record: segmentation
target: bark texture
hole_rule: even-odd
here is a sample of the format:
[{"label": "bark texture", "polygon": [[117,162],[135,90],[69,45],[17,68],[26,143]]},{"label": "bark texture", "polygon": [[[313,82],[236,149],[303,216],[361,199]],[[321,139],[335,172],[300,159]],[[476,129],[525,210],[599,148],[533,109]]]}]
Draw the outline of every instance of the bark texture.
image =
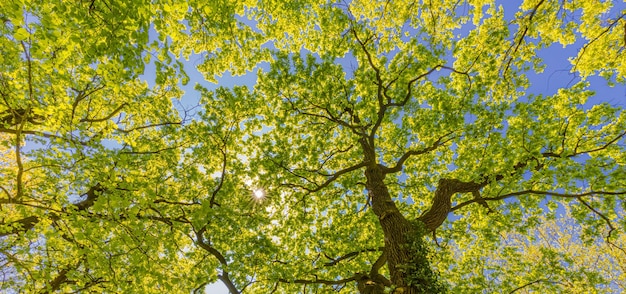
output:
[{"label": "bark texture", "polygon": [[384,234],[385,252],[391,281],[396,287],[396,293],[416,293],[407,288],[406,283],[406,278],[404,272],[400,270],[401,266],[408,263],[411,257],[407,244],[407,235],[413,230],[413,226],[400,212],[392,199],[384,182],[384,175],[381,168],[375,165],[367,167],[365,173],[367,180],[366,184],[370,198],[372,202],[372,209],[378,218]]},{"label": "bark texture", "polygon": [[[395,171],[377,163],[372,138],[363,138],[360,142],[364,152],[366,165],[365,175],[367,188],[371,202],[372,211],[377,216],[384,235],[384,251],[390,276],[390,282],[393,286],[393,293],[411,294],[424,293],[428,289],[433,289],[430,284],[435,281],[431,279],[412,276],[411,286],[408,281],[411,274],[407,269],[407,265],[416,266],[429,266],[428,262],[418,265],[413,263],[417,260],[427,260],[426,252],[413,250],[409,243],[419,238],[417,224],[406,219],[399,210],[394,202],[384,181],[386,174]],[[451,209],[451,197],[456,193],[474,192],[483,187],[484,183],[465,182],[453,179],[442,178],[439,182],[431,207],[418,221],[422,222],[426,231],[434,231],[444,222]],[[372,278],[378,272],[372,272],[367,279],[359,283],[359,289],[361,293],[384,293],[384,287],[381,287],[380,282]],[[426,271],[432,273],[430,268]]]}]

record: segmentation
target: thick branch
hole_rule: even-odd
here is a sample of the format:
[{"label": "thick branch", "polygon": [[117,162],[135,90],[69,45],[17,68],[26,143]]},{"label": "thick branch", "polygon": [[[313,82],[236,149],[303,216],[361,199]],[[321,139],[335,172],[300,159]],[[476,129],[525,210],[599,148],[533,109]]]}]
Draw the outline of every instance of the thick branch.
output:
[{"label": "thick branch", "polygon": [[457,193],[465,193],[477,191],[486,185],[486,183],[465,182],[454,179],[441,178],[439,181],[431,207],[427,212],[417,219],[424,223],[426,229],[433,231],[437,229],[445,220],[451,210],[451,196]]},{"label": "thick branch", "polygon": [[[72,268],[72,267],[69,266],[60,270],[55,278],[51,281],[49,283],[45,288],[40,291],[40,293],[53,293],[58,291],[64,283],[69,283],[67,275],[68,273]],[[83,261],[81,258],[73,268],[77,268]]]},{"label": "thick branch", "polygon": [[29,230],[33,228],[40,220],[37,216],[31,216],[6,224],[2,224],[5,226],[10,228],[10,231],[0,232],[0,237],[1,237],[14,234],[18,234]]},{"label": "thick branch", "polygon": [[[314,274],[315,279],[310,280],[304,279],[299,279],[291,280],[283,278],[279,278],[278,282],[311,285],[315,284],[334,285],[341,285],[355,281],[359,284],[359,287],[369,287],[375,284],[390,286],[392,283],[385,277],[378,273],[380,269],[386,264],[386,255],[384,251],[384,246],[376,249],[372,248],[365,249],[349,253],[336,258],[333,258],[323,253],[325,257],[332,261],[322,264],[326,267],[337,265],[340,262],[354,257],[362,253],[369,252],[375,252],[379,251],[382,253],[373,265],[368,275],[360,272],[354,274],[352,277],[338,280],[332,280],[320,279]],[[361,293],[371,293],[366,291],[365,292],[360,290]],[[281,263],[285,262],[275,261]]]},{"label": "thick branch", "polygon": [[220,263],[223,267],[222,272],[218,277],[226,286],[229,290],[231,294],[239,294],[240,292],[229,277],[229,273],[225,269],[228,265],[228,264],[224,256],[216,249],[204,240],[204,233],[207,231],[205,226],[196,232],[196,244],[201,248],[208,252],[216,258]]},{"label": "thick branch", "polygon": [[86,199],[82,201],[75,204],[76,208],[80,211],[85,210],[90,207],[93,206],[98,197],[102,194],[105,190],[100,183],[97,183],[96,185],[92,187],[84,194],[81,196],[87,196]]},{"label": "thick branch", "polygon": [[378,273],[379,270],[386,264],[387,260],[386,251],[385,253],[384,248],[381,248],[382,252],[378,259],[375,262],[372,266],[372,268],[370,272],[370,274]]},{"label": "thick branch", "polygon": [[10,108],[0,113],[0,125],[12,126],[16,126],[22,124],[22,122],[28,122],[32,124],[38,125],[42,123],[45,117],[36,114],[30,109],[26,109],[20,108],[14,109]]},{"label": "thick branch", "polygon": [[[624,195],[626,192],[611,192],[595,191],[579,194],[571,194],[531,190],[520,191],[494,197],[477,197],[459,204],[452,208],[451,205],[451,196],[457,193],[477,192],[490,182],[489,176],[483,175],[484,181],[480,183],[468,182],[464,182],[452,179],[440,179],[430,210],[418,219],[426,224],[426,228],[432,231],[441,225],[446,218],[449,212],[457,210],[465,206],[476,202],[501,200],[512,197],[528,194],[548,195],[557,197],[576,198],[592,195]],[[616,142],[622,137],[626,136],[625,132],[619,134],[608,142],[594,149],[582,151],[575,151],[571,154],[567,155],[566,158],[571,158],[581,154],[586,154],[603,150]],[[537,160],[536,158],[532,157],[524,161],[519,162],[513,166],[514,173],[520,171],[528,166],[528,161]],[[545,152],[541,154],[544,158],[557,157],[562,157],[562,154],[558,154],[550,152]],[[506,174],[496,174],[492,179],[499,181],[505,178]],[[544,167],[540,165],[536,169]]]},{"label": "thick branch", "polygon": [[58,291],[63,283],[68,280],[67,279],[67,274],[69,271],[68,269],[64,269],[60,271],[59,271],[58,275],[49,283],[49,288],[47,288],[43,289],[40,293],[50,293]]},{"label": "thick branch", "polygon": [[[0,237],[14,234],[18,234],[29,230],[33,228],[40,220],[40,218],[36,216],[31,216],[6,224],[0,224],[12,228],[8,231],[0,232]],[[93,205],[96,200],[101,194],[104,190],[104,189],[99,183],[92,187],[84,194],[81,196],[87,196],[86,199],[73,205],[76,209],[80,211],[85,210]],[[56,214],[51,214],[51,218],[55,220],[59,218]]]}]

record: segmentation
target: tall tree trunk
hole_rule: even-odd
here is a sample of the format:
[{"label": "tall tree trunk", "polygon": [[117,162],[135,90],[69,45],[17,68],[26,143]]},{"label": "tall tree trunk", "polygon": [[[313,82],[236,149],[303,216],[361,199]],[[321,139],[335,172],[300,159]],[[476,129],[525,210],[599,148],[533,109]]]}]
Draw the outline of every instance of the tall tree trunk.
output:
[{"label": "tall tree trunk", "polygon": [[418,292],[408,287],[406,280],[406,272],[401,270],[402,265],[408,264],[411,259],[411,253],[407,245],[407,237],[411,232],[415,232],[415,228],[400,212],[392,199],[384,182],[385,175],[382,172],[380,167],[373,165],[367,168],[365,173],[367,180],[366,186],[371,199],[373,212],[377,215],[384,234],[385,253],[390,274],[390,279],[396,288],[395,293],[412,294]]},{"label": "tall tree trunk", "polygon": [[[392,199],[384,180],[386,175],[384,166],[377,163],[373,139],[364,137],[359,140],[364,152],[364,159],[368,164],[365,171],[366,185],[371,202],[372,210],[377,217],[382,228],[384,236],[384,253],[390,275],[390,281],[387,281],[385,286],[392,284],[395,294],[415,294],[428,292],[436,289],[436,278],[431,269],[427,257],[427,250],[416,250],[416,241],[421,243],[420,229],[417,224],[409,221],[403,216]],[[384,293],[384,288],[380,284],[380,279],[376,280],[374,276],[379,275],[376,268],[370,275],[368,281],[371,287],[363,287],[364,281],[359,282],[359,289],[362,294],[373,294]],[[429,230],[428,223],[436,222],[419,219],[424,225],[424,229]],[[419,267],[418,272],[411,272]],[[409,286],[408,277],[412,279]],[[437,213],[436,216],[440,216],[444,213]]]}]

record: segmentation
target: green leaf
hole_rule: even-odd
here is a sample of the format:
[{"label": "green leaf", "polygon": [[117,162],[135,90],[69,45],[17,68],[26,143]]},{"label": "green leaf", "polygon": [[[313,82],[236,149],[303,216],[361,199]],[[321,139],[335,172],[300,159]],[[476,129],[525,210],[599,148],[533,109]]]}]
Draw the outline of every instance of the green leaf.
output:
[{"label": "green leaf", "polygon": [[14,37],[16,41],[23,41],[29,38],[30,34],[25,28],[21,27],[17,29],[14,34]]}]

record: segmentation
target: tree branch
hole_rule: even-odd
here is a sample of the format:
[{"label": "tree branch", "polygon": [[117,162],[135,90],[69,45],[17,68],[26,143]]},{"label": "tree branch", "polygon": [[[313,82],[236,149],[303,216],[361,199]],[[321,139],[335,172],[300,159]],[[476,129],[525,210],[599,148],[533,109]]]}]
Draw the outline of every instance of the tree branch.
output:
[{"label": "tree branch", "polygon": [[344,260],[354,257],[362,253],[366,252],[370,252],[383,251],[385,247],[381,247],[377,249],[372,248],[364,249],[359,251],[351,252],[342,256],[336,258],[332,258],[325,254],[323,255],[331,261],[329,262],[324,263],[324,266],[328,267],[329,266],[333,266]]},{"label": "tree branch", "polygon": [[[484,180],[478,183],[474,182],[464,182],[454,179],[440,179],[431,207],[426,213],[418,218],[423,222],[428,230],[433,231],[441,225],[446,218],[449,212],[457,210],[472,203],[483,201],[495,201],[526,194],[530,194],[549,195],[559,197],[566,197],[573,198],[582,197],[594,194],[613,195],[621,195],[626,194],[626,192],[600,192],[594,191],[581,194],[570,194],[551,192],[531,190],[520,191],[494,197],[481,198],[475,197],[472,199],[457,205],[453,209],[451,206],[451,196],[457,193],[477,192],[488,184],[493,180],[498,181],[504,179],[507,173],[493,175],[491,178],[487,175],[481,176]],[[564,158],[572,158],[578,155],[591,153],[606,149],[613,144],[626,135],[626,130],[609,141],[597,148],[580,152],[576,151]],[[528,166],[528,162],[532,160],[538,160],[534,157],[531,157],[519,162],[513,166],[513,172],[508,174],[513,174]],[[545,152],[541,154],[544,158],[555,157],[562,158],[562,153]],[[537,169],[544,167],[540,164]]]},{"label": "tree branch", "polygon": [[396,102],[394,103],[390,102],[384,106],[387,107],[400,107],[406,105],[411,98],[412,92],[413,84],[419,80],[429,75],[435,71],[439,69],[446,69],[458,74],[462,74],[466,76],[470,82],[471,86],[471,78],[467,72],[462,72],[451,67],[442,65],[436,65],[426,72],[417,76],[409,81],[407,84],[407,93],[401,102]]},{"label": "tree branch", "polygon": [[8,231],[0,232],[0,237],[25,232],[33,228],[40,220],[37,216],[30,216],[8,223],[2,223],[1,225],[11,229]]},{"label": "tree branch", "polygon": [[83,259],[80,259],[75,266],[71,267],[69,266],[60,270],[55,278],[44,288],[39,292],[43,294],[46,293],[52,293],[58,291],[63,284],[68,282],[68,278],[67,275],[70,270],[74,268],[78,268],[79,266],[83,261]]},{"label": "tree branch", "polygon": [[486,185],[487,182],[482,183],[466,182],[454,179],[440,178],[431,206],[431,207],[428,211],[418,218],[418,220],[424,223],[426,229],[430,231],[436,230],[445,220],[451,209],[451,196],[457,193],[465,193],[477,191]]},{"label": "tree branch", "polygon": [[[626,131],[624,131],[616,136],[612,139],[604,144],[596,148],[588,150],[583,151],[579,151],[575,149],[574,149],[573,153],[565,156],[565,158],[570,158],[583,154],[587,154],[597,152],[605,149],[612,145],[625,136],[626,136]],[[549,158],[547,157],[559,158],[563,157],[563,151],[562,151],[558,153],[552,152],[545,152],[541,153],[543,157]]]},{"label": "tree branch", "polygon": [[[300,188],[310,193],[319,191],[323,189],[339,178],[342,175],[359,169],[368,165],[366,164],[368,163],[362,162],[360,163],[342,170],[336,172],[329,176],[327,180],[321,184],[314,184],[317,186],[314,188],[308,188],[304,186],[300,185],[292,184],[287,185],[290,186]],[[302,176],[295,174],[285,167],[281,165],[279,166],[298,177],[302,178],[308,181],[313,183],[313,182]]]},{"label": "tree branch", "polygon": [[450,132],[441,137],[430,146],[420,150],[412,150],[408,151],[401,156],[393,167],[389,168],[387,167],[383,169],[383,173],[387,174],[390,173],[400,172],[403,168],[404,162],[412,156],[420,155],[428,153],[434,150],[455,138],[451,137],[445,140],[442,140],[447,136],[453,133]]},{"label": "tree branch", "polygon": [[122,110],[122,108],[129,104],[126,103],[123,103],[119,106],[108,115],[102,118],[94,119],[84,118],[79,121],[81,122],[100,122],[105,121],[110,119]]},{"label": "tree branch", "polygon": [[503,76],[505,75],[508,70],[513,59],[514,58],[509,55],[516,53],[521,45],[528,31],[530,24],[535,15],[539,7],[540,6],[546,1],[544,0],[540,0],[531,11],[528,21],[529,24],[524,27],[524,30],[519,38],[519,40],[516,45],[514,50],[512,54],[511,52],[512,47],[513,49],[513,45],[510,46],[505,53],[505,55],[508,59],[505,69],[502,72]]},{"label": "tree branch", "polygon": [[[211,194],[210,201],[210,206],[211,208],[215,206],[215,205],[219,206],[219,202],[218,204],[215,199],[216,199],[217,195],[221,189],[225,180],[226,175],[227,163],[228,152],[227,147],[228,135],[226,135],[226,136],[222,141],[222,145],[220,149],[220,152],[222,156],[222,167],[220,176],[217,187],[215,188]],[[230,130],[230,127],[227,129]]]},{"label": "tree branch", "polygon": [[[594,208],[580,197],[577,197],[578,201],[605,221],[609,229],[609,230],[606,237],[605,236],[605,241],[610,245],[626,254],[626,250],[612,242],[610,239],[612,232],[615,231],[615,228],[608,217]],[[626,192],[623,193],[626,194]]]},{"label": "tree branch", "polygon": [[[12,228],[8,231],[0,232],[0,237],[25,232],[33,228],[36,224],[40,222],[40,218],[37,216],[29,216],[16,221],[11,222],[6,224],[1,222],[0,225]],[[105,190],[98,182],[97,184],[93,186],[85,193],[80,196],[86,196],[88,197],[84,200],[74,204],[73,205],[77,210],[81,211],[85,210],[93,205],[96,200]],[[60,218],[55,214],[51,214],[50,217],[54,220]]]},{"label": "tree branch", "polygon": [[218,277],[226,286],[229,290],[231,294],[239,294],[240,292],[229,277],[229,273],[226,269],[228,264],[224,256],[216,249],[204,240],[204,234],[206,231],[206,226],[199,229],[201,230],[196,231],[196,244],[201,248],[208,252],[216,258],[220,263],[223,267],[222,272]]},{"label": "tree branch", "polygon": [[547,282],[551,282],[550,280],[544,279],[537,279],[537,280],[529,282],[523,285],[516,288],[510,292],[509,293],[509,294],[514,293],[525,288],[534,284]]},{"label": "tree branch", "polygon": [[[626,17],[626,13],[624,13],[621,15],[613,21],[609,22],[609,26],[608,26],[596,36],[583,46],[575,60],[572,70],[573,71],[575,70],[582,57],[585,53],[589,46],[598,40],[604,35],[612,29],[615,25],[619,23],[619,21],[625,17]],[[625,46],[626,44],[626,32],[625,34]],[[626,24],[625,26],[625,33],[626,31]]]},{"label": "tree branch", "polygon": [[134,131],[138,131],[143,129],[157,127],[173,125],[182,125],[183,121],[178,121],[180,122],[165,122],[156,124],[152,124],[135,127],[128,129],[117,128],[116,131],[118,131],[124,133],[129,133]]},{"label": "tree branch", "polygon": [[307,285],[314,284],[335,285],[340,285],[348,283],[356,280],[356,276],[352,277],[338,280],[328,280],[315,278],[314,280],[298,279],[293,280],[289,280],[281,278],[277,281],[284,283],[306,284]]},{"label": "tree branch", "polygon": [[557,197],[566,198],[570,198],[579,199],[583,197],[595,195],[626,195],[626,191],[622,192],[591,191],[586,193],[574,194],[562,193],[546,191],[530,190],[523,190],[525,191],[520,191],[492,197],[483,197],[479,199],[475,198],[461,203],[453,207],[452,207],[450,211],[455,211],[464,207],[470,204],[482,201],[496,201],[523,195],[533,194],[540,195]]},{"label": "tree branch", "polygon": [[371,55],[366,46],[367,41],[363,42],[358,36],[356,31],[353,27],[351,30],[355,38],[359,44],[365,54],[370,67],[374,70],[376,79],[377,91],[377,97],[378,105],[377,118],[368,136],[370,143],[372,143],[374,136],[381,124],[385,114],[387,108],[385,104],[383,99],[384,95],[384,87],[382,79],[380,70],[374,63]]}]

